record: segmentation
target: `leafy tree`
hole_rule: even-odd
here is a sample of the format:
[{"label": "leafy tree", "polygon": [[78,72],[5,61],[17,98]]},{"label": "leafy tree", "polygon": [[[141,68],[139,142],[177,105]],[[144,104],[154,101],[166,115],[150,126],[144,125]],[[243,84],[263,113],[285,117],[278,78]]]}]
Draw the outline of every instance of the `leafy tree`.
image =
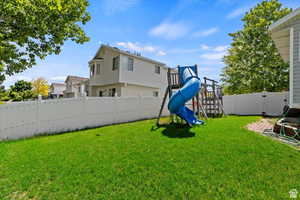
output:
[{"label": "leafy tree", "polygon": [[4,101],[7,100],[8,100],[8,95],[7,91],[6,91],[4,86],[0,86],[0,100]]},{"label": "leafy tree", "polygon": [[25,80],[19,80],[21,81],[17,81],[14,85],[13,84],[10,88],[8,92],[8,95],[11,100],[15,101],[19,101],[31,99],[35,97],[33,92],[32,90],[32,86],[31,82],[23,81]]},{"label": "leafy tree", "polygon": [[43,78],[38,78],[32,82],[33,90],[34,94],[38,95],[47,96],[48,96],[49,90],[49,86],[47,81]]},{"label": "leafy tree", "polygon": [[288,89],[288,73],[289,65],[282,60],[276,47],[268,32],[269,26],[292,11],[287,8],[282,8],[282,4],[277,0],[264,0],[246,13],[242,20],[244,23],[243,29],[234,33],[229,34],[233,40],[227,56],[224,57],[225,66],[221,75],[221,79],[224,84],[225,91],[224,92],[228,94],[235,94],[266,91],[280,91]]},{"label": "leafy tree", "polygon": [[32,86],[31,82],[29,82],[22,80],[17,81],[14,85],[13,84],[10,88],[11,91],[16,92],[21,92],[29,90],[32,90]]},{"label": "leafy tree", "polygon": [[36,62],[37,58],[43,59],[50,54],[59,54],[65,41],[69,39],[81,44],[89,40],[82,29],[81,24],[86,24],[90,19],[89,13],[87,12],[88,0],[1,0],[0,5],[0,82],[4,80],[6,76],[21,72],[28,68],[32,67]]}]

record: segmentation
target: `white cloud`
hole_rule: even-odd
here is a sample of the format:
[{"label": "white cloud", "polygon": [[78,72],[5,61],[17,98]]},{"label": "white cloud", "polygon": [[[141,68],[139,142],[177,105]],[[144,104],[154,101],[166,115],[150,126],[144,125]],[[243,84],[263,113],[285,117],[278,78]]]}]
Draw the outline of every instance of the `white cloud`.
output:
[{"label": "white cloud", "polygon": [[115,44],[117,44],[117,45],[129,50],[141,52],[147,52],[152,53],[157,51],[156,47],[152,46],[143,46],[138,43],[126,42],[119,42]]},{"label": "white cloud", "polygon": [[48,80],[55,81],[65,81],[66,77],[67,76],[57,76],[53,77],[49,77],[51,78]]},{"label": "white cloud", "polygon": [[202,45],[202,50],[204,46],[206,51],[207,50],[209,52],[200,55],[200,58],[205,59],[204,63],[205,62],[208,60],[209,62],[212,61],[216,61],[221,62],[221,60],[227,53],[227,51],[229,47],[228,45],[221,45],[213,47],[211,46],[206,45]]},{"label": "white cloud", "polygon": [[228,19],[232,19],[240,16],[246,13],[250,8],[249,5],[248,7],[244,7],[238,8],[229,13],[226,17]]},{"label": "white cloud", "polygon": [[157,47],[149,45],[142,45],[136,42],[137,43],[129,42],[117,42],[116,45],[124,48],[128,50],[139,52],[155,53],[156,55],[161,56],[165,56],[166,54],[167,53],[161,50]]},{"label": "white cloud", "polygon": [[17,75],[13,76],[11,76],[6,79],[4,83],[4,86],[7,87],[11,86],[12,85],[16,82],[21,80],[28,81],[28,82],[32,81],[32,78],[27,76]]},{"label": "white cloud", "polygon": [[202,50],[209,50],[210,48],[208,45],[204,44],[202,44],[201,47]]},{"label": "white cloud", "polygon": [[171,23],[165,22],[151,29],[149,33],[151,34],[149,35],[161,37],[165,39],[169,39],[171,40],[176,39],[182,37],[188,33],[189,27],[183,23],[181,22]]},{"label": "white cloud", "polygon": [[226,51],[229,47],[228,45],[221,45],[213,47],[214,46],[209,46],[205,44],[202,44],[201,47],[202,50],[207,50],[211,51],[220,52]]},{"label": "white cloud", "polygon": [[132,7],[140,2],[140,0],[103,0],[102,3],[102,7],[106,15],[111,15],[117,12],[125,11],[126,10]]},{"label": "white cloud", "polygon": [[219,60],[223,58],[226,54],[225,50],[224,52],[217,52],[207,53],[200,55],[201,58],[209,60]]},{"label": "white cloud", "polygon": [[217,52],[221,52],[228,51],[226,50],[230,47],[227,45],[223,45],[225,46],[220,45],[222,46],[217,46],[212,49]]},{"label": "white cloud", "polygon": [[214,27],[212,28],[204,30],[201,30],[194,33],[193,34],[194,37],[205,37],[213,34],[219,31],[220,30],[216,27]]},{"label": "white cloud", "polygon": [[166,54],[166,52],[160,50],[160,51],[157,52],[157,55],[160,56],[165,56]]}]

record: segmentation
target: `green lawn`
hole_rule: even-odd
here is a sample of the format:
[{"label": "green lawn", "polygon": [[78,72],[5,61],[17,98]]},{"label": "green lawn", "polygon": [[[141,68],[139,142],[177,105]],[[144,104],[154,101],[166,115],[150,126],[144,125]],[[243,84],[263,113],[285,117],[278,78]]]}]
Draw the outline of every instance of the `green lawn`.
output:
[{"label": "green lawn", "polygon": [[47,136],[24,140],[0,143],[0,199],[30,199],[35,200],[46,199],[53,200],[126,199],[210,199],[289,199],[288,191],[294,188],[300,190],[300,153],[286,145],[244,129],[245,125],[260,118],[257,117],[228,117],[226,118],[210,120],[207,125],[190,129],[171,126],[156,129],[152,127],[156,121],[151,120],[105,127],[52,136]]}]

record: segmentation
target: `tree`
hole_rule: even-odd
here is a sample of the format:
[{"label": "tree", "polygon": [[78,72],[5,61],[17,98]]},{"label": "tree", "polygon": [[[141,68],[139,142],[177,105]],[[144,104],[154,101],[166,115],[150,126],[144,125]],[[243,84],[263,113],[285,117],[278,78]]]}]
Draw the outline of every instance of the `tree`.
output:
[{"label": "tree", "polygon": [[28,90],[32,90],[32,86],[31,82],[29,82],[22,80],[18,80],[20,81],[15,82],[15,84],[10,87],[10,90],[14,92],[23,92]]},{"label": "tree", "polygon": [[260,92],[265,90],[269,92],[286,90],[288,87],[288,73],[289,65],[283,61],[275,45],[268,32],[269,26],[273,23],[291,12],[291,9],[285,8],[276,0],[264,0],[246,13],[242,20],[244,23],[243,29],[234,33],[228,34],[232,37],[233,41],[227,55],[224,58],[225,67],[224,67],[221,75],[221,79],[224,85],[225,90],[224,92],[228,94],[235,94],[255,92]]},{"label": "tree", "polygon": [[89,13],[87,12],[88,0],[5,0],[0,1],[0,82],[4,80],[7,75],[9,76],[23,71],[28,68],[32,67],[36,62],[37,58],[43,59],[50,54],[59,54],[65,41],[69,39],[81,44],[89,40],[82,29],[81,24],[86,24],[90,19]]},{"label": "tree", "polygon": [[7,100],[8,96],[8,95],[7,91],[6,91],[4,86],[0,85],[0,101],[3,100],[1,101]]},{"label": "tree", "polygon": [[8,92],[8,95],[11,100],[15,101],[19,101],[31,99],[35,97],[33,92],[32,90],[32,86],[31,82],[23,81],[25,80],[19,80],[21,81],[17,81],[14,85],[13,84],[10,88]]},{"label": "tree", "polygon": [[33,89],[33,93],[36,95],[48,96],[49,90],[49,86],[47,81],[43,78],[38,78],[32,82]]}]

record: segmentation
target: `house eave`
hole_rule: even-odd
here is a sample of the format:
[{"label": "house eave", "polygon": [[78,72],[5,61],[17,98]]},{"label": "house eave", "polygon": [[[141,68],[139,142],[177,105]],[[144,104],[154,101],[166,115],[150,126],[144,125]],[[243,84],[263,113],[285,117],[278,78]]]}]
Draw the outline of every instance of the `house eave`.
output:
[{"label": "house eave", "polygon": [[289,21],[298,16],[300,16],[300,8],[298,8],[292,12],[284,17],[275,22],[269,27],[269,31],[272,32],[277,30],[275,29],[280,29],[280,27],[281,27]]}]

